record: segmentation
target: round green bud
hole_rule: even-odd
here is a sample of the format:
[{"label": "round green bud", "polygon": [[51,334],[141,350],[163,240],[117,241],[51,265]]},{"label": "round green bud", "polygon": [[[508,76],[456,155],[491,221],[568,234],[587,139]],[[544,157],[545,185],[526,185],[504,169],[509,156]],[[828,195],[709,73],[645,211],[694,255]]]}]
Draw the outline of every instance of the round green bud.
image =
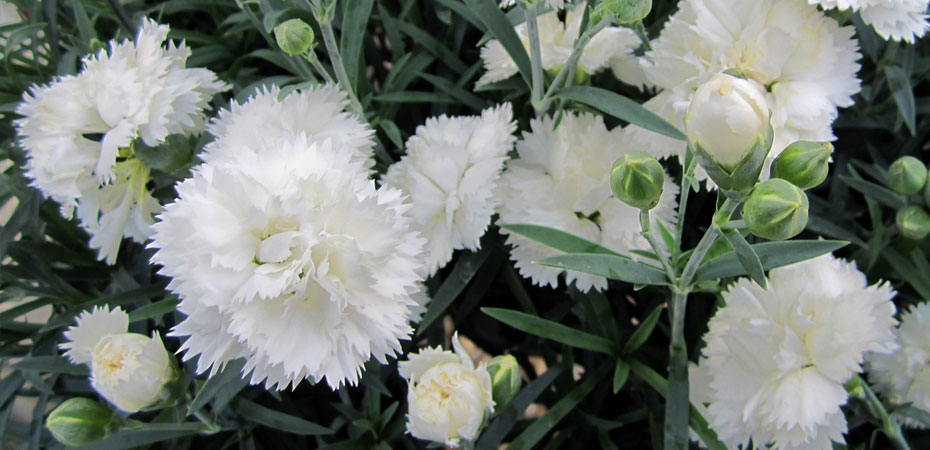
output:
[{"label": "round green bud", "polygon": [[491,359],[488,363],[487,368],[492,380],[492,397],[495,403],[495,408],[499,410],[508,404],[511,399],[519,392],[522,382],[518,363],[514,356],[510,355],[500,355]]},{"label": "round green bud", "polygon": [[651,155],[643,151],[633,151],[622,156],[615,161],[610,171],[610,185],[614,196],[625,203],[635,208],[647,210],[656,206],[663,192],[665,172],[660,163]]},{"label": "round green bud", "polygon": [[112,434],[117,429],[117,421],[112,410],[90,399],[79,397],[75,397],[65,401],[51,412],[46,421],[46,426],[55,438],[64,445],[73,446],[84,446],[104,439]]},{"label": "round green bud", "polygon": [[607,16],[613,16],[616,23],[623,24],[629,24],[637,22],[645,18],[650,12],[652,8],[652,0],[601,0],[595,7],[593,11],[593,20],[598,21]]},{"label": "round green bud", "polygon": [[898,210],[896,214],[896,223],[901,235],[908,239],[919,240],[930,234],[930,215],[923,207],[916,205],[910,205]]},{"label": "round green bud", "polygon": [[808,198],[802,189],[783,179],[775,178],[758,184],[749,195],[743,207],[743,217],[750,232],[757,236],[772,240],[785,240],[797,235],[806,227],[808,219]]},{"label": "round green bud", "polygon": [[833,144],[825,142],[796,141],[783,150],[773,162],[770,173],[772,178],[785,179],[801,189],[810,189],[819,185],[827,178],[830,156],[833,150]]},{"label": "round green bud", "polygon": [[273,31],[278,45],[285,53],[294,56],[305,55],[310,49],[315,39],[313,28],[301,19],[295,18],[286,21],[276,26]]},{"label": "round green bud", "polygon": [[914,157],[910,156],[904,156],[893,162],[888,170],[889,185],[892,189],[901,194],[906,195],[911,195],[916,194],[922,190],[928,179],[928,169],[921,161]]}]

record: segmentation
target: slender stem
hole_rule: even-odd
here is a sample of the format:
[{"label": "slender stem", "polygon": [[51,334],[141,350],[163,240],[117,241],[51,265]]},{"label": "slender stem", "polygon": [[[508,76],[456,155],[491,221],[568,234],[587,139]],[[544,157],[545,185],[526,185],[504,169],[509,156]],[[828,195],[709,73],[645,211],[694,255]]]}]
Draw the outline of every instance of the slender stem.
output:
[{"label": "slender stem", "polygon": [[641,20],[634,23],[633,30],[641,40],[642,44],[646,51],[651,51],[652,49],[650,41],[643,24]]},{"label": "slender stem", "polygon": [[531,103],[536,110],[538,115],[542,113],[540,109],[543,92],[543,73],[541,52],[536,9],[536,4],[528,5],[522,2],[518,2],[522,5],[524,12],[530,46],[531,74],[532,85],[531,88]]},{"label": "slender stem", "polygon": [[347,94],[349,98],[351,107],[358,114],[360,118],[364,119],[364,111],[355,93],[345,68],[336,40],[330,17],[317,17],[323,36],[325,46],[337,79],[339,83]]},{"label": "slender stem", "polygon": [[329,73],[317,57],[313,48],[308,50],[307,54],[303,55],[305,59],[309,62],[324,79],[328,83],[333,83],[333,79]]},{"label": "slender stem", "polygon": [[668,277],[670,282],[675,283],[676,273],[672,267],[664,251],[659,246],[651,227],[650,213],[649,210],[643,209],[640,212],[640,222],[643,236],[646,238],[663,267]]},{"label": "slender stem", "polygon": [[882,430],[892,443],[897,450],[910,450],[910,447],[902,434],[901,427],[897,420],[889,414],[870,387],[865,381],[860,379],[860,384],[864,392],[871,411],[882,423]]},{"label": "slender stem", "polygon": [[687,345],[684,335],[685,312],[687,305],[687,292],[676,291],[673,297],[670,307],[671,325],[671,341],[669,347],[669,373],[664,430],[664,450],[688,450],[688,422],[690,411],[688,369]]},{"label": "slender stem", "polygon": [[680,251],[680,247],[682,243],[682,239],[685,216],[691,190],[690,185],[685,181],[688,174],[683,174],[680,190],[680,196],[676,227],[676,241]]},{"label": "slender stem", "polygon": [[714,222],[707,230],[697,246],[692,253],[682,273],[680,280],[680,286],[683,291],[687,292],[690,288],[693,277],[704,257],[720,233],[720,229],[721,225],[726,223],[741,203],[727,198],[721,207],[714,215]]},{"label": "slender stem", "polygon": [[592,38],[599,32],[611,23],[611,19],[605,18],[584,32],[575,42],[572,53],[557,75],[541,100],[541,105],[538,111],[546,111],[552,100],[552,96],[561,85],[570,71],[569,68],[573,68],[577,65],[585,47]]}]

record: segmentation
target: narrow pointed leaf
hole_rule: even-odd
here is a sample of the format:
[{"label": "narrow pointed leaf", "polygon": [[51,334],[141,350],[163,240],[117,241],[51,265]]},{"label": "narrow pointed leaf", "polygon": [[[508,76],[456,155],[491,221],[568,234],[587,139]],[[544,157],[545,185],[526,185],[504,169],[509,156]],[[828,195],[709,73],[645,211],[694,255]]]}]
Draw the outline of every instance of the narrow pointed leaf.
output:
[{"label": "narrow pointed leaf", "polygon": [[334,433],[334,430],[314,423],[295,416],[278,411],[240,398],[237,405],[236,410],[242,417],[272,428],[299,435],[322,435]]},{"label": "narrow pointed leaf", "polygon": [[531,85],[531,66],[528,54],[513,26],[506,16],[501,10],[497,0],[464,0],[467,6],[484,24],[491,35],[500,42],[517,67],[521,75],[528,85]]},{"label": "narrow pointed leaf", "polygon": [[[779,267],[810,259],[836,250],[848,244],[848,241],[826,240],[789,240],[791,241],[768,242],[751,245],[766,271]],[[732,251],[706,262],[697,270],[694,283],[710,280],[714,280],[725,277],[741,276],[747,274],[734,253]]]},{"label": "narrow pointed leaf", "polygon": [[623,257],[620,254],[600,245],[569,233],[556,229],[538,225],[524,224],[500,224],[499,227],[505,230],[519,235],[547,246],[566,253],[583,253],[606,254]]},{"label": "narrow pointed leaf", "polygon": [[531,334],[565,344],[574,347],[609,354],[615,354],[617,350],[616,344],[605,338],[585,332],[548,320],[532,315],[513,310],[482,307],[481,311],[499,321],[512,327]]},{"label": "narrow pointed leaf", "polygon": [[620,391],[625,384],[628,379],[630,372],[630,365],[622,359],[618,359],[616,363],[613,379],[613,393],[615,394]]},{"label": "narrow pointed leaf", "polygon": [[482,433],[476,445],[476,450],[496,450],[524,412],[550,385],[562,371],[561,366],[554,366],[525,386],[504,408]]},{"label": "narrow pointed leaf", "polygon": [[656,306],[638,326],[624,345],[623,350],[624,353],[632,353],[641,347],[648,339],[657,323],[663,309],[661,306]]},{"label": "narrow pointed leaf", "polygon": [[585,104],[612,116],[651,131],[682,141],[686,140],[685,135],[676,127],[661,117],[650,111],[637,102],[628,98],[605,89],[589,86],[571,86],[558,90],[553,97],[573,100]]},{"label": "narrow pointed leaf", "polygon": [[739,262],[743,269],[750,277],[754,281],[765,290],[766,284],[765,271],[759,257],[755,252],[752,247],[740,233],[733,229],[721,231],[723,235],[733,248]]},{"label": "narrow pointed leaf", "polygon": [[665,273],[657,269],[621,256],[602,254],[571,253],[573,254],[556,255],[544,258],[534,262],[540,265],[568,270],[573,270],[625,282],[644,285],[667,285],[668,281]]}]

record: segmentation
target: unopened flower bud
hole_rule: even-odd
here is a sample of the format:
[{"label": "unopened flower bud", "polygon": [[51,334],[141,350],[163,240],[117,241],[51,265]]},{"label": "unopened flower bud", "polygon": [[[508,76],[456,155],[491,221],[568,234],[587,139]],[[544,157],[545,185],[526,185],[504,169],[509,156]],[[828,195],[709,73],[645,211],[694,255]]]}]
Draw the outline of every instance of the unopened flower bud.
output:
[{"label": "unopened flower bud", "polygon": [[798,187],[783,179],[776,178],[758,184],[749,195],[743,207],[743,217],[750,232],[757,236],[772,240],[783,240],[788,239],[800,233],[806,227],[808,218],[808,200],[806,194]]},{"label": "unopened flower bud", "polygon": [[98,393],[120,409],[127,412],[135,412],[147,407],[166,402],[174,394],[171,389],[165,389],[169,382],[176,380],[178,376],[158,333],[151,338],[137,333],[123,333],[104,336],[99,340],[93,352],[91,383]]},{"label": "unopened flower bud", "polygon": [[923,207],[916,205],[910,205],[898,210],[896,214],[896,223],[901,235],[907,238],[917,240],[922,239],[930,233],[930,215]]},{"label": "unopened flower bud", "polygon": [[928,169],[921,161],[914,157],[910,156],[904,156],[893,162],[888,170],[889,185],[892,189],[901,194],[906,195],[911,195],[916,194],[922,190],[928,179]]},{"label": "unopened flower bud", "polygon": [[693,96],[685,121],[688,141],[699,161],[710,177],[723,191],[734,191],[747,192],[755,185],[772,142],[773,132],[770,123],[770,112],[761,87],[754,82],[734,75],[732,71],[726,71],[715,75],[699,87]]},{"label": "unopened flower bud", "polygon": [[771,178],[780,178],[788,181],[802,189],[809,189],[817,186],[825,180],[828,174],[830,156],[833,150],[833,144],[825,142],[796,141],[785,148],[774,161],[771,168]]},{"label": "unopened flower bud", "polygon": [[70,446],[82,446],[91,444],[104,439],[111,435],[117,427],[117,421],[112,410],[90,399],[79,397],[75,397],[65,401],[51,412],[46,421],[46,426],[59,443]]},{"label": "unopened flower bud", "polygon": [[633,207],[646,210],[651,209],[657,205],[663,191],[665,174],[662,166],[653,156],[643,151],[633,151],[618,158],[613,164],[610,174],[610,185],[614,196],[625,203]]},{"label": "unopened flower bud", "polygon": [[648,15],[652,8],[652,0],[601,0],[595,7],[592,14],[596,22],[609,15],[614,17],[615,21],[620,24],[629,24],[634,23],[643,19]]},{"label": "unopened flower bud", "polygon": [[285,53],[294,56],[305,55],[311,47],[314,41],[314,32],[310,25],[300,19],[296,18],[286,21],[276,26],[273,31],[278,45]]},{"label": "unopened flower bud", "polygon": [[496,407],[498,411],[507,405],[520,389],[522,384],[519,365],[515,357],[511,355],[500,355],[491,359],[488,363],[487,369],[491,377],[492,385],[492,396]]}]

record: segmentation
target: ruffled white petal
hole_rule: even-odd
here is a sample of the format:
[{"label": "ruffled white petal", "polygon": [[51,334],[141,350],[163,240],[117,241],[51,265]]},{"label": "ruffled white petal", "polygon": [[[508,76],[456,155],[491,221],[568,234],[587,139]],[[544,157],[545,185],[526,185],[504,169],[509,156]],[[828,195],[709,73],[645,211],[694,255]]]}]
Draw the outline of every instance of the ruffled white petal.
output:
[{"label": "ruffled white petal", "polygon": [[119,307],[110,310],[108,305],[94,307],[91,311],[84,311],[78,316],[76,325],[69,327],[63,334],[68,341],[59,345],[59,349],[66,350],[65,354],[73,364],[90,364],[93,359],[93,352],[98,343],[104,336],[128,332],[129,316]]}]

